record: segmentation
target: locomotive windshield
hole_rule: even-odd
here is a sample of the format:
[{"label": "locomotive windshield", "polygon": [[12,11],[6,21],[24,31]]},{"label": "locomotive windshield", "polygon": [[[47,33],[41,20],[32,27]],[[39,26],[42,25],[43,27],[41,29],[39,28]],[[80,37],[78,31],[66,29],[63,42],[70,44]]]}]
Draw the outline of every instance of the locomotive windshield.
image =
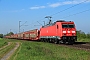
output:
[{"label": "locomotive windshield", "polygon": [[74,28],[74,24],[62,24],[62,28]]}]

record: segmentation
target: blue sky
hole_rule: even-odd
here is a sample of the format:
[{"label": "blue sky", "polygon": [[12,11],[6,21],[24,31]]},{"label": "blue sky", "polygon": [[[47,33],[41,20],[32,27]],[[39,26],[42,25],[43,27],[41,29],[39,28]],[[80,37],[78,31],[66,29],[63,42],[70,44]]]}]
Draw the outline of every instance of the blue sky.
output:
[{"label": "blue sky", "polygon": [[[0,33],[6,34],[6,33],[10,32],[10,30],[15,33],[18,33],[19,31],[19,21],[21,21],[20,23],[21,25],[24,24],[23,27],[22,25],[20,30],[22,33],[23,29],[25,31],[31,30],[37,28],[39,29],[41,26],[39,23],[43,24],[41,25],[45,24],[43,22],[44,20],[47,24],[48,20],[49,19],[45,19],[46,16],[52,16],[52,20],[54,21],[59,20],[63,20],[70,21],[70,20],[75,22],[77,30],[81,30],[85,32],[86,33],[90,32],[90,0],[0,0]],[[72,8],[71,8],[68,7],[72,7]],[[66,8],[70,8],[69,9],[68,9]],[[27,25],[29,26],[24,26]],[[73,7],[71,6],[75,6]],[[65,10],[66,9],[68,10]]]}]

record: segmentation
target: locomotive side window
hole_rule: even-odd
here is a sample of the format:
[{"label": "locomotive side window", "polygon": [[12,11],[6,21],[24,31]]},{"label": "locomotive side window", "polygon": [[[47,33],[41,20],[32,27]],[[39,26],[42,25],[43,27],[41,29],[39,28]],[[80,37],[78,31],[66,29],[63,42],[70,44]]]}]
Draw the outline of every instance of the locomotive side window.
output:
[{"label": "locomotive side window", "polygon": [[74,24],[64,24],[63,23],[62,28],[74,28]]},{"label": "locomotive side window", "polygon": [[40,34],[40,31],[38,31],[38,34]]},{"label": "locomotive side window", "polygon": [[59,28],[57,24],[57,30]]}]

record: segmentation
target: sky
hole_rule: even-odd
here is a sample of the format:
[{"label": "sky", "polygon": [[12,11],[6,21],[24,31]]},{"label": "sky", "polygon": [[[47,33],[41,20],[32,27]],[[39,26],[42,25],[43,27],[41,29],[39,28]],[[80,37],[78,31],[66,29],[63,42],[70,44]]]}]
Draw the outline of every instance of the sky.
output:
[{"label": "sky", "polygon": [[54,22],[58,20],[74,21],[76,26],[77,31],[78,30],[81,30],[86,33],[90,33],[90,0],[0,0],[0,33],[6,34],[12,31],[12,32],[17,33],[19,32],[19,20],[20,22],[20,32],[26,31],[34,29],[40,29],[41,26],[44,25],[44,20],[46,24],[48,21],[48,19],[44,17],[49,16],[53,17],[52,18],[53,23]]}]

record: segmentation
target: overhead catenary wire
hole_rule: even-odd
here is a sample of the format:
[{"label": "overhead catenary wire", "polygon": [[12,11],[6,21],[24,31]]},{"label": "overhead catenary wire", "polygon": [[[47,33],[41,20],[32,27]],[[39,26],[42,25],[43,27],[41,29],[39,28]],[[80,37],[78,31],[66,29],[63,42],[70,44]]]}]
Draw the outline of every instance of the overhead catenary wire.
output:
[{"label": "overhead catenary wire", "polygon": [[83,13],[89,11],[90,11],[90,9],[88,9],[83,11],[82,11],[74,14],[63,17],[64,18],[66,18],[72,16]]},{"label": "overhead catenary wire", "polygon": [[41,23],[37,21],[41,26],[42,24]]},{"label": "overhead catenary wire", "polygon": [[[63,12],[67,10],[75,7],[82,4],[83,3],[88,2],[86,1],[90,1],[90,0],[85,0],[79,3],[69,7],[65,9],[55,13],[49,16],[51,16],[51,17],[55,15]],[[72,15],[75,15],[82,13],[81,12],[77,13]],[[45,18],[45,17],[39,20],[40,21],[45,19]],[[42,25],[40,22],[38,23],[41,25]],[[70,16],[71,16],[71,15],[70,14]]]},{"label": "overhead catenary wire", "polygon": [[[86,2],[90,0],[85,0],[79,3],[69,7],[65,9],[55,13],[49,16],[51,16],[51,17],[55,15],[63,12],[69,9],[74,8],[74,7]],[[44,18],[43,18],[38,21],[40,21],[46,19]]]},{"label": "overhead catenary wire", "polygon": [[21,25],[22,26],[27,23],[27,21]]},{"label": "overhead catenary wire", "polygon": [[90,0],[86,0],[84,1],[79,3],[67,8],[58,12],[51,15],[49,16],[53,16],[60,13],[72,8],[79,5],[88,1]]}]

